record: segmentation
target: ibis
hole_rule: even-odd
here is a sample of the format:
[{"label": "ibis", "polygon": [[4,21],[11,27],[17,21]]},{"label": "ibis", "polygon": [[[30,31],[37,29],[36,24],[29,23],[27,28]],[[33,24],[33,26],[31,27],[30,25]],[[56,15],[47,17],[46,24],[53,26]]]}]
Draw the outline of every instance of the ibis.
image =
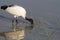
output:
[{"label": "ibis", "polygon": [[[33,19],[32,18],[28,18],[26,15],[26,9],[21,6],[17,5],[5,5],[1,6],[1,9],[9,13],[14,16],[16,24],[17,26],[18,22],[18,17],[20,16],[31,23],[32,25],[33,23]],[[17,27],[16,26],[16,28],[17,28]]]}]

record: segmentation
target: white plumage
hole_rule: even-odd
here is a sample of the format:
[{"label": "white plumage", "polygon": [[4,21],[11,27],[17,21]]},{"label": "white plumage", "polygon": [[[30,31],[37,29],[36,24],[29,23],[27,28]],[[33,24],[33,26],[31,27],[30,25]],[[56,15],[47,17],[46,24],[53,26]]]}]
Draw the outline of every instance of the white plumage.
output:
[{"label": "white plumage", "polygon": [[[1,8],[2,9],[11,14],[14,16],[16,23],[16,28],[14,26],[15,30],[17,28],[18,21],[17,21],[19,16],[20,16],[27,20],[32,24],[33,24],[33,19],[30,19],[26,17],[26,11],[23,7],[16,5],[5,5],[1,6]],[[12,24],[14,22],[13,20]]]},{"label": "white plumage", "polygon": [[9,7],[7,8],[6,11],[11,14],[15,16],[13,17],[17,17],[20,16],[24,18],[25,20],[26,14],[26,10],[22,7],[17,5],[13,5],[15,6]]},{"label": "white plumage", "polygon": [[13,26],[14,24],[13,24],[14,20],[12,20],[12,23],[13,25],[12,24],[14,30],[15,32],[16,28],[18,28],[17,25],[18,27],[17,23],[18,25],[18,17],[20,16],[24,18],[25,20],[26,16],[26,11],[23,7],[16,5],[4,5],[0,7],[2,8],[0,9],[2,9],[11,14],[14,16],[16,23],[16,25],[15,25],[16,27]]}]

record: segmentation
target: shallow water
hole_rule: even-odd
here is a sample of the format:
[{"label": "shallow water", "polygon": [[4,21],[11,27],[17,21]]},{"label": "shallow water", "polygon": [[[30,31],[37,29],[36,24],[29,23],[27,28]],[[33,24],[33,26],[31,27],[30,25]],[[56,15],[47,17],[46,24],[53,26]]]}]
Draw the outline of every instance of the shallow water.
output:
[{"label": "shallow water", "polygon": [[[59,40],[60,38],[60,24],[59,26],[60,22],[60,0],[0,0],[0,6],[5,4],[9,5],[7,4],[17,4],[23,6],[27,11],[27,17],[31,17],[30,11],[31,10],[32,12],[32,17],[33,15],[35,25],[33,30],[30,30],[26,29],[26,35],[24,39],[25,40]],[[8,29],[11,25],[11,24],[9,20],[6,21],[5,19],[3,20],[2,21],[0,17],[0,28],[1,26],[0,31],[8,31],[6,29],[10,30]],[[13,16],[2,10],[0,10],[0,15],[2,15],[8,18],[13,19],[12,16],[13,18]],[[30,10],[29,9],[30,7]],[[6,13],[6,14],[5,15],[5,13]],[[8,21],[8,22],[7,23],[7,21]],[[36,27],[35,28],[35,26],[36,26]],[[4,40],[4,39],[3,38],[3,40]]]}]

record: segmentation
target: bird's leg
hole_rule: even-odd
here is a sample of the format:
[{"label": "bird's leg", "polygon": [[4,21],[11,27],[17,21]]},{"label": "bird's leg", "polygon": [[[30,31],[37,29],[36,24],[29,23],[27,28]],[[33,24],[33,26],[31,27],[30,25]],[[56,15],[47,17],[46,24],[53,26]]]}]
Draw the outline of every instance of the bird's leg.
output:
[{"label": "bird's leg", "polygon": [[12,29],[14,29],[14,20],[12,20]]},{"label": "bird's leg", "polygon": [[16,16],[16,30],[18,30],[18,18]]},{"label": "bird's leg", "polygon": [[18,22],[17,18],[16,21],[16,27],[17,29]]},{"label": "bird's leg", "polygon": [[12,20],[12,27],[13,31],[17,31],[16,30],[15,20]]}]

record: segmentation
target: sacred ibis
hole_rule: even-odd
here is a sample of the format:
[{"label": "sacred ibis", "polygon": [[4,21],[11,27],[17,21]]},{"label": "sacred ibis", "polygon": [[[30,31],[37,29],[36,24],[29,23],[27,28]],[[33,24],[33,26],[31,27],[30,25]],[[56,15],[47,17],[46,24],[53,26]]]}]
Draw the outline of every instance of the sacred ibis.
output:
[{"label": "sacred ibis", "polygon": [[[1,5],[1,9],[2,9],[11,14],[14,16],[16,23],[17,26],[18,22],[18,17],[20,16],[24,18],[26,20],[28,20],[32,25],[33,23],[33,19],[31,18],[27,18],[26,15],[26,10],[22,7],[18,5],[3,5],[2,7]],[[17,27],[16,26],[16,28],[17,28]]]}]

